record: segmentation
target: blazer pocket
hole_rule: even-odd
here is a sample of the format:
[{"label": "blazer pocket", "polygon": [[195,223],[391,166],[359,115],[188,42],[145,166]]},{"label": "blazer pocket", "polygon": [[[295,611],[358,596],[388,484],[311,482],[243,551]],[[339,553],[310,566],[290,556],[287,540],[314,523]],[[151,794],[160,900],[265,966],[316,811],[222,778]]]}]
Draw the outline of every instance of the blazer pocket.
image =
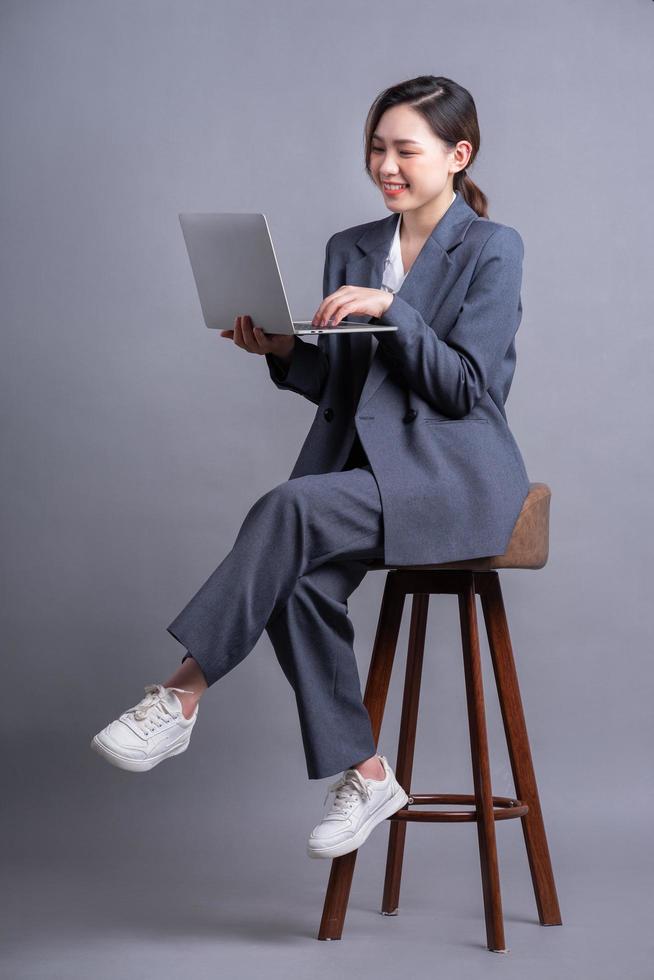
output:
[{"label": "blazer pocket", "polygon": [[446,424],[479,423],[488,424],[488,419],[482,418],[473,418],[451,419],[439,419],[426,417],[423,421],[430,424]]}]

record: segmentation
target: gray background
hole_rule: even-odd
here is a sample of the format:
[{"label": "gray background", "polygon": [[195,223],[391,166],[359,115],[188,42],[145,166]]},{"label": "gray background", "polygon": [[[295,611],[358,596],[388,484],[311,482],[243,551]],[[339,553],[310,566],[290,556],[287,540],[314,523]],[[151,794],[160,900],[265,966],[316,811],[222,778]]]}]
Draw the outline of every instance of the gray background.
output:
[{"label": "gray background", "polygon": [[[4,963],[10,978],[254,976],[415,975],[424,968],[448,976],[644,978],[651,975],[652,638],[649,611],[652,464],[651,413],[652,200],[650,183],[653,4],[649,2],[339,2],[58,2],[3,2],[0,8],[2,255],[2,639]],[[268,215],[294,314],[309,319],[319,302],[325,241],[333,232],[389,213],[362,169],[363,121],[372,99],[386,86],[421,73],[444,74],[467,86],[477,103],[483,146],[471,174],[490,199],[490,218],[518,228],[526,246],[518,367],[507,411],[531,478],[552,486],[551,559],[539,573],[501,573],[564,922],[563,928],[539,928],[519,822],[497,825],[509,957],[486,952],[475,825],[410,826],[399,916],[379,916],[388,828],[380,826],[359,853],[342,942],[315,941],[330,864],[308,860],[303,849],[330,781],[307,781],[294,699],[265,634],[250,657],[205,695],[189,751],[142,776],[111,769],[88,749],[91,736],[175,668],[184,650],[164,629],[224,556],[254,499],[287,478],[315,408],[270,383],[264,358],[246,354],[204,327],[177,216],[179,210],[262,210]],[[432,600],[413,790],[427,792],[472,791],[456,600],[437,596]],[[364,685],[385,574],[370,573],[350,601]],[[514,793],[485,639],[483,647],[494,792]],[[407,612],[379,748],[394,765],[408,622]]]}]

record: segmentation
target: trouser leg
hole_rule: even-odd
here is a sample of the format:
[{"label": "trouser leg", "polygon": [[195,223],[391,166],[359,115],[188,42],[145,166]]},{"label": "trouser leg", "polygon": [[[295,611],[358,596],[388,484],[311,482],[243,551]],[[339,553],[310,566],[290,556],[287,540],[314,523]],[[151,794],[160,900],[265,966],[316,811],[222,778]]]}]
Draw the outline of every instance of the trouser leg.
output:
[{"label": "trouser leg", "polygon": [[382,509],[377,484],[369,468],[363,467],[336,472],[299,477],[280,484],[259,498],[247,513],[231,551],[167,628],[186,648],[197,662],[210,686],[240,662],[254,647],[269,620],[285,606],[294,590],[298,579],[322,565],[339,558],[383,553]]},{"label": "trouser leg", "polygon": [[368,712],[361,699],[361,686],[353,648],[354,630],[348,615],[348,598],[365,576],[367,567],[364,561],[342,559],[323,564],[299,578],[286,604],[267,624],[266,629],[281,667],[295,694],[309,779],[319,779],[341,771],[375,754],[376,748]]}]

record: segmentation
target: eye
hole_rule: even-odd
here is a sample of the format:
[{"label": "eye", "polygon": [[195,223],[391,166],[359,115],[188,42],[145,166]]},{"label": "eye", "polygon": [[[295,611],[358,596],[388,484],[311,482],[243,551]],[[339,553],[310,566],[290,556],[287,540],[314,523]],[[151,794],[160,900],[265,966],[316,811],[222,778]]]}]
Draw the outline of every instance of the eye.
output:
[{"label": "eye", "polygon": [[[409,156],[415,155],[417,154],[407,151],[400,151],[400,155]],[[370,152],[382,152],[382,148],[378,147],[372,147]]]}]

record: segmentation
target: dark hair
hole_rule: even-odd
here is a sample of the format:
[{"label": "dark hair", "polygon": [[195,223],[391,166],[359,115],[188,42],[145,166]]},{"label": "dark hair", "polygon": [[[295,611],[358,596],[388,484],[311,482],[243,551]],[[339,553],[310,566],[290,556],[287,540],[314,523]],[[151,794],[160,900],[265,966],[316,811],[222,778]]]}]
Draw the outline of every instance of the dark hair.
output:
[{"label": "dark hair", "polygon": [[[383,113],[388,109],[399,104],[408,104],[425,119],[436,136],[452,150],[458,141],[465,140],[471,142],[472,150],[468,166],[472,164],[478,153],[480,144],[480,135],[475,103],[469,91],[446,77],[424,75],[391,86],[379,94],[368,111],[365,126],[365,169],[371,180],[370,160],[372,136]],[[460,193],[471,208],[481,217],[488,218],[487,198],[464,170],[454,174],[454,190]]]}]

